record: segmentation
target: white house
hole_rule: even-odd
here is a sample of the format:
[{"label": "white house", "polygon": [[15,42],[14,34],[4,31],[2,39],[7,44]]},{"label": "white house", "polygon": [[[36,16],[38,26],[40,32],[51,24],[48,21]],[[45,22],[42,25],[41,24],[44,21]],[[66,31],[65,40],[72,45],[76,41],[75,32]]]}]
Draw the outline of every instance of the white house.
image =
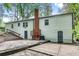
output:
[{"label": "white house", "polygon": [[[72,29],[74,28],[73,25],[73,18],[74,20],[73,15],[72,13],[66,13],[64,14],[60,14],[51,16],[43,17],[39,17],[39,27],[41,31],[41,36],[42,34],[45,38],[45,40],[49,40],[53,42],[59,42],[68,43],[72,43],[73,41],[73,36]],[[23,20],[11,22],[6,23],[6,24],[5,28],[6,26],[5,30],[7,31],[7,29],[14,31],[20,34],[21,37],[27,39],[32,39],[32,35],[34,22],[34,18],[31,19]]]}]

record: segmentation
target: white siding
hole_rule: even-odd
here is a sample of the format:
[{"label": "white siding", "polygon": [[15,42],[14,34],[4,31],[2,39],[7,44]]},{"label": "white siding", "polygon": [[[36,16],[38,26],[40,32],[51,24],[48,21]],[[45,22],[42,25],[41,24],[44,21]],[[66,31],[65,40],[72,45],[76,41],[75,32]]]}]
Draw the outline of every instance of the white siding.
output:
[{"label": "white siding", "polygon": [[[72,41],[72,16],[70,15],[64,15],[60,16],[57,16],[49,18],[46,18],[42,20],[40,20],[40,27],[42,35],[44,35],[47,40],[52,40],[50,41],[57,42],[58,40],[58,31],[63,31],[63,40],[64,38],[63,42],[66,43],[71,43]],[[44,24],[46,19],[50,20],[49,21],[49,25],[45,26],[45,24]]]},{"label": "white siding", "polygon": [[[46,40],[50,40],[54,42],[58,42],[58,31],[63,31],[63,42],[66,43],[72,43],[72,15],[70,14],[65,14],[67,15],[54,16],[55,17],[44,18],[39,20],[39,26],[41,30],[41,34],[44,35]],[[24,31],[28,31],[28,39],[32,39],[31,32],[32,30],[33,32],[33,20],[29,21],[27,21],[28,23],[28,27],[24,28],[23,25],[23,21],[21,22],[20,23],[20,27],[18,27],[18,23],[16,22],[17,23],[13,23],[14,27],[15,28],[11,29],[11,24],[6,24],[6,30],[7,28],[12,30],[22,35],[20,36],[24,38]],[[49,25],[45,26],[45,20],[48,19],[49,21]],[[25,22],[25,21],[24,21],[24,22]]]},{"label": "white siding", "polygon": [[[20,34],[20,36],[24,38],[24,31],[27,31],[28,35],[27,34],[28,38],[27,36],[28,39],[32,39],[32,37],[30,33],[32,30],[33,32],[33,21],[24,21],[24,22],[28,22],[28,27],[24,28],[23,26],[23,22],[18,22],[9,24],[6,24],[6,29],[9,29],[16,32]],[[11,24],[13,24],[13,27],[15,28],[11,28]],[[18,23],[20,23],[20,26],[18,28]]]}]

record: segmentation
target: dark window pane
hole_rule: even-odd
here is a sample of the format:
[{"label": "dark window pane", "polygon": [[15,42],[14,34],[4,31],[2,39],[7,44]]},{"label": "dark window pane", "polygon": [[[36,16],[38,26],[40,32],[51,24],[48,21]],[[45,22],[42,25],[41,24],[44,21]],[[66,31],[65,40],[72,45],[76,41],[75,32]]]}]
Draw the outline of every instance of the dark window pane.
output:
[{"label": "dark window pane", "polygon": [[23,27],[25,27],[25,23],[23,21]]},{"label": "dark window pane", "polygon": [[45,25],[49,25],[49,20],[45,20]]},{"label": "dark window pane", "polygon": [[20,26],[20,23],[18,23],[18,26]]},{"label": "dark window pane", "polygon": [[23,25],[23,27],[28,27],[28,22],[24,22]]},{"label": "dark window pane", "polygon": [[26,22],[26,27],[28,27],[28,22]]},{"label": "dark window pane", "polygon": [[13,24],[12,23],[11,28],[13,28]]}]

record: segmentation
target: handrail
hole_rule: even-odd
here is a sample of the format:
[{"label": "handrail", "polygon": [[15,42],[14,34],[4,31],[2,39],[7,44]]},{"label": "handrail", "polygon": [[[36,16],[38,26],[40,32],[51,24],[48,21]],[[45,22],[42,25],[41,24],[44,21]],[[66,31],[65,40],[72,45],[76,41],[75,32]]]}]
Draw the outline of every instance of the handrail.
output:
[{"label": "handrail", "polygon": [[12,32],[17,34],[20,35],[20,34],[12,30],[8,29],[6,29],[8,32]]}]

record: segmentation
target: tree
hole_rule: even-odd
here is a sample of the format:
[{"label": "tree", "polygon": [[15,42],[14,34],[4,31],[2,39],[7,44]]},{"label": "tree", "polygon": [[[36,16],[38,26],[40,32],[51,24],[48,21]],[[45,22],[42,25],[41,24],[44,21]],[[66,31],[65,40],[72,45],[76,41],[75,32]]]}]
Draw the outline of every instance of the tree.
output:
[{"label": "tree", "polygon": [[[25,3],[21,4],[23,3],[19,3],[12,5],[14,4],[7,4],[9,3],[3,5],[7,8],[5,9],[8,9],[8,11],[11,11],[13,7],[15,7],[16,12],[15,12],[17,15],[17,19],[21,18],[22,18],[22,21],[25,17],[28,18],[32,16],[34,16],[34,9],[37,8],[38,8],[40,12],[40,16],[48,16],[52,14],[52,5],[50,4],[40,4],[34,3],[36,4],[30,3],[31,4],[27,3]],[[14,5],[15,5],[16,6],[14,6]],[[18,17],[19,17],[20,18],[18,18]]]},{"label": "tree", "polygon": [[3,20],[3,14],[4,10],[3,12],[3,7],[1,3],[0,6],[0,28],[2,26]]},{"label": "tree", "polygon": [[77,3],[71,3],[69,4],[64,4],[64,9],[63,7],[64,12],[73,12],[75,17],[74,23],[75,27],[75,29],[73,29],[75,35],[74,35],[76,39],[79,39],[79,4]]}]

